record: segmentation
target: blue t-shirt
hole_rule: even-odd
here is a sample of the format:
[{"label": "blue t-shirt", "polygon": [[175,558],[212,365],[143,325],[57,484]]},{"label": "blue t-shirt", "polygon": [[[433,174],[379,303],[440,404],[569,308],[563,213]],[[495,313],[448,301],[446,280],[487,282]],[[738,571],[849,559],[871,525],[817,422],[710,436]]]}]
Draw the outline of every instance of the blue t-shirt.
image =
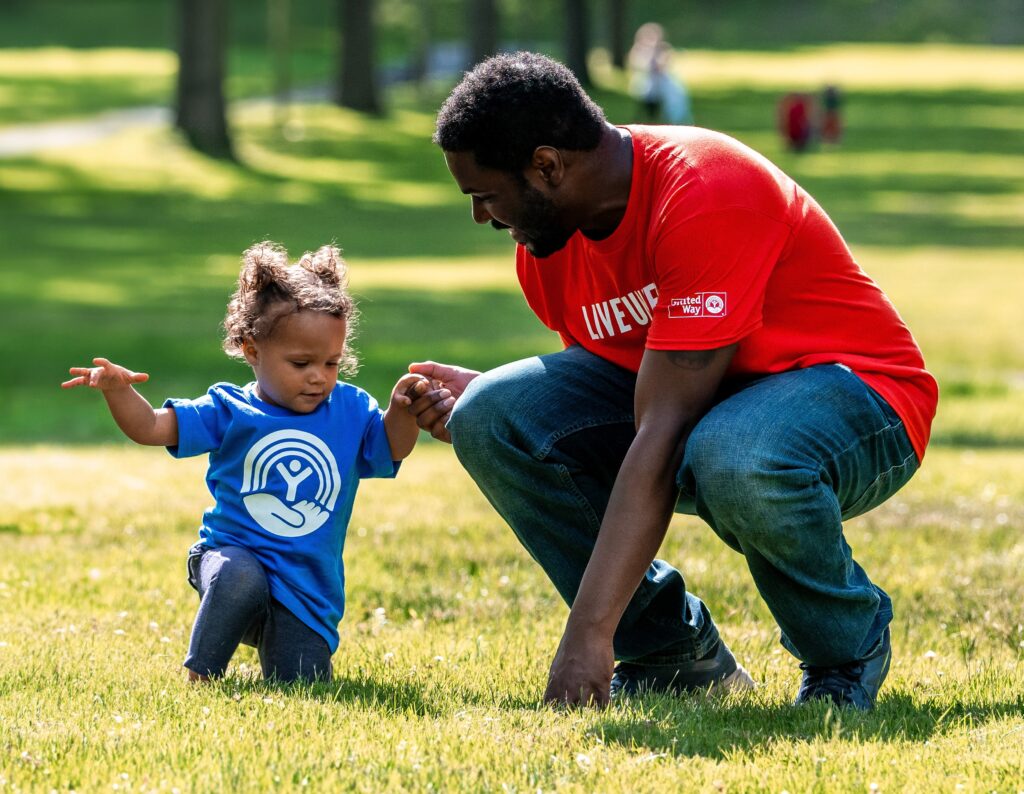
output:
[{"label": "blue t-shirt", "polygon": [[399,467],[392,459],[380,408],[368,393],[350,384],[338,383],[330,395],[310,414],[300,414],[259,400],[254,382],[242,387],[218,382],[197,400],[169,399],[163,404],[176,412],[179,442],[167,450],[179,459],[210,452],[206,481],[216,503],[204,515],[199,538],[210,547],[241,546],[253,553],[266,569],[271,595],[327,641],[333,653],[339,644],[337,626],[345,610],[342,552],[359,479],[369,477],[394,477]]}]

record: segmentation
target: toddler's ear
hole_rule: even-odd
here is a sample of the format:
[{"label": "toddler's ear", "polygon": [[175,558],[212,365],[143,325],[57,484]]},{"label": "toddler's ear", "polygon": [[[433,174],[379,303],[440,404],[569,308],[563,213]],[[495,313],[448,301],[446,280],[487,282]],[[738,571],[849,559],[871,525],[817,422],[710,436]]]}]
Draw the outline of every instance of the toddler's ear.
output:
[{"label": "toddler's ear", "polygon": [[258,351],[254,341],[251,337],[247,337],[242,341],[241,350],[246,361],[251,366],[255,366],[258,362]]}]

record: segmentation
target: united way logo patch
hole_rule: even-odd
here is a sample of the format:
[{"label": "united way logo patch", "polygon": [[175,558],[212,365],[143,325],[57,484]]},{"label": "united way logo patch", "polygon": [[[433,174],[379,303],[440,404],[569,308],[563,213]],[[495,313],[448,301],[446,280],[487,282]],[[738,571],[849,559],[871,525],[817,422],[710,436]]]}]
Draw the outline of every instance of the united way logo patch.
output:
[{"label": "united way logo patch", "polygon": [[325,443],[314,435],[299,430],[282,430],[264,436],[250,448],[244,460],[242,490],[243,502],[251,517],[266,531],[278,536],[297,537],[311,533],[320,528],[330,517],[340,491],[341,481],[335,458]]},{"label": "united way logo patch", "polygon": [[699,292],[687,297],[670,299],[668,307],[668,316],[673,319],[690,318],[714,318],[727,316],[727,292]]}]

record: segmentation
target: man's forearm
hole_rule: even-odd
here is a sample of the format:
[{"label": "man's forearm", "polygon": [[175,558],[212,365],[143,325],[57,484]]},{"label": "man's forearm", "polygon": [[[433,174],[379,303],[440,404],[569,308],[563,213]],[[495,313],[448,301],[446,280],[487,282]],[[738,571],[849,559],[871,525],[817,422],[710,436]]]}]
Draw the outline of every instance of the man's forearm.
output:
[{"label": "man's forearm", "polygon": [[681,443],[674,447],[662,437],[649,440],[642,433],[631,447],[624,460],[615,483],[596,544],[573,605],[569,620],[570,626],[611,638],[624,611],[664,539],[676,500],[675,473],[681,457]]}]

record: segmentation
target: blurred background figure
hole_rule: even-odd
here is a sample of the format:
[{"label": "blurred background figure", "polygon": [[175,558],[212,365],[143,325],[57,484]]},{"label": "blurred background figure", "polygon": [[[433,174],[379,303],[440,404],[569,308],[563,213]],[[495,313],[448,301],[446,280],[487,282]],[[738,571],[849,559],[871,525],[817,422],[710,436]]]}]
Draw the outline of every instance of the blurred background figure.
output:
[{"label": "blurred background figure", "polygon": [[636,31],[633,45],[628,55],[628,64],[630,71],[630,93],[637,99],[644,120],[649,123],[693,124],[692,110],[689,95],[684,84],[672,71],[673,47],[665,40],[663,27],[659,23],[650,22],[642,25]]},{"label": "blurred background figure", "polygon": [[814,101],[809,95],[804,93],[793,92],[784,96],[779,104],[778,116],[779,130],[785,144],[791,151],[798,152],[806,151],[814,137],[813,121],[814,115]]},{"label": "blurred background figure", "polygon": [[824,143],[838,143],[842,135],[842,126],[841,113],[842,97],[839,88],[834,85],[828,85],[823,89],[822,100],[822,109],[821,138]]}]

